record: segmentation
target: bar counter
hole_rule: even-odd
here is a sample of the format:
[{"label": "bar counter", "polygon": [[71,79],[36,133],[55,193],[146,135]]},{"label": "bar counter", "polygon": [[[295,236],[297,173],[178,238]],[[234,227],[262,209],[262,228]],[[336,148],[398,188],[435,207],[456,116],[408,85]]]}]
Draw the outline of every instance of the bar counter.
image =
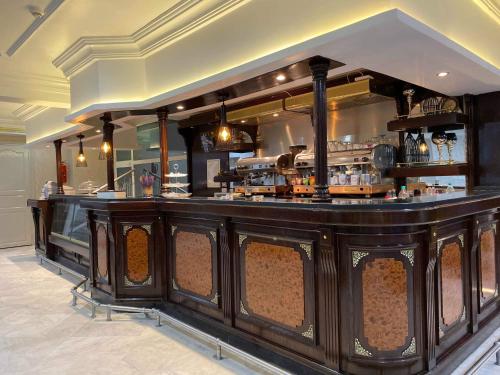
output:
[{"label": "bar counter", "polygon": [[168,199],[163,198],[110,200],[81,197],[80,206],[87,210],[90,237],[90,275],[93,297],[103,302],[140,306],[154,305],[234,344],[298,373],[395,374],[448,373],[500,324],[498,288],[500,263],[497,229],[500,203],[500,191],[483,191],[470,194],[458,193],[413,198],[405,202],[379,199],[333,199],[331,203],[316,203],[307,199],[266,199],[262,202],[202,198]]}]

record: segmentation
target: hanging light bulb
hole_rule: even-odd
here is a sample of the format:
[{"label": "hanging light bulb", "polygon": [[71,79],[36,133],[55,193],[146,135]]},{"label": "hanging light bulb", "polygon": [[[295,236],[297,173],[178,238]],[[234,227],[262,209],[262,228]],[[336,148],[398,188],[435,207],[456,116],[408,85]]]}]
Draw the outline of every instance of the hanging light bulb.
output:
[{"label": "hanging light bulb", "polygon": [[219,127],[217,133],[217,139],[216,148],[220,150],[228,149],[232,141],[232,131],[227,121],[226,108],[224,103],[224,99],[222,99],[222,104],[220,108],[220,122]]},{"label": "hanging light bulb", "polygon": [[102,142],[100,146],[99,159],[102,160],[112,160],[113,158],[113,150],[112,141],[113,135],[114,125],[108,122],[107,121],[103,127],[103,138]]},{"label": "hanging light bulb", "polygon": [[76,167],[87,167],[87,163],[85,155],[83,151],[83,145],[82,140],[84,137],[85,136],[81,134],[77,136],[79,139],[79,152],[77,158]]}]

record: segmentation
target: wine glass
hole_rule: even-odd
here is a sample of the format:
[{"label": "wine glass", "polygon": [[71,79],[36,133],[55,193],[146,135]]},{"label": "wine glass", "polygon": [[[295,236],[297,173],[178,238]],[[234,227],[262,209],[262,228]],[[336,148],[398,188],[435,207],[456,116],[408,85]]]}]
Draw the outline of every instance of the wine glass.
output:
[{"label": "wine glass", "polygon": [[447,136],[445,132],[444,131],[440,131],[438,132],[434,132],[432,135],[432,141],[436,146],[438,150],[439,160],[439,164],[442,164],[443,160],[442,150],[443,146],[447,141]]},{"label": "wine glass", "polygon": [[448,163],[451,164],[455,161],[452,160],[452,153],[454,146],[457,142],[457,137],[456,133],[448,133],[446,142],[448,153],[449,158]]},{"label": "wine glass", "polygon": [[408,118],[411,117],[412,105],[412,98],[415,93],[415,90],[413,89],[408,89],[403,91],[403,96],[404,94],[407,98],[408,106],[409,107],[408,112]]}]

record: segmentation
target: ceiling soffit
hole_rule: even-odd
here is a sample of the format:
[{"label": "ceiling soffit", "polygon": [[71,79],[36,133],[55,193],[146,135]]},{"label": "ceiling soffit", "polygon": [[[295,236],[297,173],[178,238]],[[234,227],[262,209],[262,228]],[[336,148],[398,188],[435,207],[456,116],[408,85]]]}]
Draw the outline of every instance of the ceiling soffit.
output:
[{"label": "ceiling soffit", "polygon": [[13,112],[13,115],[17,117],[19,120],[24,121],[28,120],[40,114],[49,108],[49,107],[45,106],[26,104],[24,105],[23,105]]},{"label": "ceiling soffit", "polygon": [[[144,57],[182,38],[242,5],[250,0],[221,0],[213,2],[198,0],[180,0],[173,6],[130,35],[114,36],[81,37],[53,61],[54,66],[61,69],[66,77],[70,77],[91,64],[97,60],[106,60]],[[179,20],[181,14],[183,19]]]}]

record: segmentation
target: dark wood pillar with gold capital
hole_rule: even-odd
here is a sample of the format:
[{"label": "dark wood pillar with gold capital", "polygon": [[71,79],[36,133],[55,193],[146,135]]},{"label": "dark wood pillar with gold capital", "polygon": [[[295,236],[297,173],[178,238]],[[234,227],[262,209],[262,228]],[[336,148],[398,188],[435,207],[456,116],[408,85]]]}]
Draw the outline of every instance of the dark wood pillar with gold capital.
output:
[{"label": "dark wood pillar with gold capital", "polygon": [[[104,122],[103,129],[103,146],[106,141],[109,147],[104,156],[106,160],[107,164],[107,191],[115,191],[114,172],[114,157],[113,138],[114,126],[111,122],[112,118],[110,113],[105,113],[100,119]],[[103,149],[101,145],[101,154],[103,154]]]},{"label": "dark wood pillar with gold capital", "polygon": [[59,139],[54,141],[55,148],[56,154],[57,182],[57,193],[60,194],[64,194],[63,183],[63,179],[61,166],[62,160],[61,150],[62,146],[62,141],[63,140]]},{"label": "dark wood pillar with gold capital", "polygon": [[313,199],[317,201],[329,201],[330,197],[328,191],[327,149],[327,105],[326,82],[327,75],[330,64],[330,60],[317,55],[311,59],[309,63],[313,78],[313,94],[314,98],[313,113],[314,142],[315,148],[315,160],[314,164],[315,170],[315,178],[316,184]]},{"label": "dark wood pillar with gold capital", "polygon": [[161,191],[162,193],[168,191],[166,185],[169,181],[168,176],[169,172],[168,149],[168,110],[165,106],[157,110],[158,121],[159,125],[160,145],[160,159],[161,177],[160,175]]}]

